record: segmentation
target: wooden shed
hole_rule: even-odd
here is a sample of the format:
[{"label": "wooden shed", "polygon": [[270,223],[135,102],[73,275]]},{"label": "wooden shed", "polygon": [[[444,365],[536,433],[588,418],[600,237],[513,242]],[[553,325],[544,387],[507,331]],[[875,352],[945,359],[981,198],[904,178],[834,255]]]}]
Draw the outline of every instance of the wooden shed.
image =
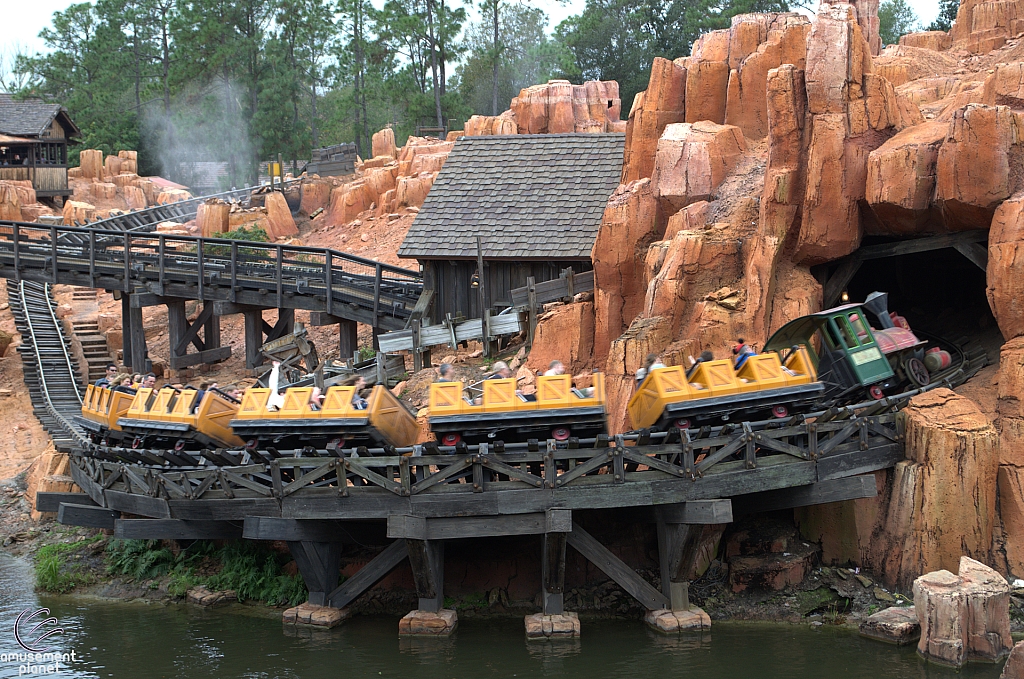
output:
[{"label": "wooden shed", "polygon": [[69,142],[80,135],[80,131],[71,119],[63,106],[34,99],[17,100],[10,94],[0,93],[0,180],[30,180],[39,198],[69,197],[67,150]]},{"label": "wooden shed", "polygon": [[[554,134],[459,137],[400,248],[399,257],[419,260],[426,285],[436,290],[431,315],[435,323],[447,315],[480,318],[478,286],[484,282],[486,306],[494,312],[512,305],[510,290],[526,285],[528,276],[540,282],[556,278],[567,267],[579,272],[592,269],[591,252],[608,198],[619,184],[624,146],[623,134]],[[478,268],[478,236],[484,264],[482,275]]]}]

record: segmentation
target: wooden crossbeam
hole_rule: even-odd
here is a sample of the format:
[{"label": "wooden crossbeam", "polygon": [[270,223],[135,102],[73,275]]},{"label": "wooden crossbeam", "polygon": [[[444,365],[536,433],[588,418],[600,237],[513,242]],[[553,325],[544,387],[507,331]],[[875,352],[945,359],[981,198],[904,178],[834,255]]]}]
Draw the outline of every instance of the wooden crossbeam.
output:
[{"label": "wooden crossbeam", "polygon": [[119,511],[88,505],[80,505],[61,502],[58,507],[58,524],[107,529],[114,529],[116,520],[121,516]]},{"label": "wooden crossbeam", "polygon": [[870,474],[823,481],[793,488],[773,490],[733,497],[734,512],[738,515],[771,511],[855,499],[876,497],[877,491],[875,475]]},{"label": "wooden crossbeam", "polygon": [[89,506],[97,504],[86,494],[81,492],[36,492],[35,509],[40,512],[57,512],[59,508],[60,503],[64,503]]},{"label": "wooden crossbeam", "polygon": [[343,608],[360,596],[361,594],[379,581],[398,565],[403,560],[408,557],[408,547],[404,538],[395,541],[375,557],[355,574],[327,595],[327,605],[338,608]]},{"label": "wooden crossbeam", "polygon": [[219,521],[188,521],[176,519],[117,519],[114,524],[114,537],[120,539],[170,539],[174,540],[195,539],[236,539],[242,537],[242,528],[237,522]]},{"label": "wooden crossbeam", "polygon": [[668,608],[670,602],[664,595],[642,578],[629,566],[574,522],[571,532],[567,534],[567,542],[650,611]]}]

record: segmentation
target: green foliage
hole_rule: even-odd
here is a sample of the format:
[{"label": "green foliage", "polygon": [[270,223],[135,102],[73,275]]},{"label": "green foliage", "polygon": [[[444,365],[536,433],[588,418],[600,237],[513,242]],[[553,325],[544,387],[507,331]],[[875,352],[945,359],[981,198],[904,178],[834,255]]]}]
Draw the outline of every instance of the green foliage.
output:
[{"label": "green foliage", "polygon": [[80,585],[92,582],[93,578],[90,574],[83,572],[78,565],[68,563],[68,557],[88,546],[102,539],[103,535],[97,535],[89,539],[72,543],[61,543],[45,546],[39,549],[35,556],[35,570],[36,586],[43,591],[60,594],[69,592]]},{"label": "green foliage", "polygon": [[301,577],[282,574],[278,555],[262,546],[248,541],[234,541],[226,544],[217,555],[223,565],[220,572],[207,580],[206,585],[212,589],[221,590],[235,590],[240,600],[258,600],[270,605],[290,604],[296,605],[305,599],[306,589]]},{"label": "green foliage", "polygon": [[168,577],[166,586],[169,594],[178,597],[184,596],[189,589],[202,585],[214,590],[235,590],[240,600],[256,600],[270,605],[297,604],[306,598],[306,588],[300,576],[289,576],[281,572],[282,557],[262,544],[246,541],[230,541],[219,547],[211,541],[197,541],[176,555],[156,540],[112,540],[107,547],[107,572],[113,575],[124,575],[136,581]]},{"label": "green foliage", "polygon": [[927,28],[927,30],[934,30],[949,31],[956,18],[961,0],[939,0],[939,13],[937,17]]},{"label": "green foliage", "polygon": [[883,0],[880,5],[878,13],[879,19],[879,32],[883,45],[898,44],[900,37],[915,30],[918,23],[918,18],[906,0]]},{"label": "green foliage", "polygon": [[[269,241],[268,235],[263,228],[256,226],[249,227],[241,226],[236,229],[220,234],[216,237],[229,240],[264,243]],[[204,255],[215,256],[229,256],[231,252],[231,247],[226,245],[220,245],[204,244],[203,249]],[[238,248],[238,254],[250,257],[264,255],[268,253],[252,248]]]}]

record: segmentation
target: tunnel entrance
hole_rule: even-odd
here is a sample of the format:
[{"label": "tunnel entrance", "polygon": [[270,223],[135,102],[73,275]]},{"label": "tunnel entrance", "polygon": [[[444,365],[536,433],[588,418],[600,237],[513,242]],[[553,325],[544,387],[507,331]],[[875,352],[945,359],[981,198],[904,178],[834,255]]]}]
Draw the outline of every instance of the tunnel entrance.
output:
[{"label": "tunnel entrance", "polygon": [[987,300],[984,264],[987,257],[987,234],[974,232],[973,236],[957,235],[884,243],[868,241],[854,254],[830,267],[832,275],[826,283],[825,308],[842,304],[842,293],[846,293],[850,302],[861,302],[873,291],[888,292],[889,309],[905,317],[912,328],[960,344],[966,342],[983,347],[990,361],[997,361],[1003,340]]}]

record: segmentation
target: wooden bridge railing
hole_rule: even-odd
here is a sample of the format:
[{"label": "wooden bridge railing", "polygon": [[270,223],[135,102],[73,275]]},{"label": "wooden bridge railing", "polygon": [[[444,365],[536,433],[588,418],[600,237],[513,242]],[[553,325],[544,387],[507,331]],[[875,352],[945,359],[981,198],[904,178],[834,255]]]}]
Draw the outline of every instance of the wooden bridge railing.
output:
[{"label": "wooden bridge railing", "polygon": [[[152,465],[161,461],[158,452],[117,449],[78,451],[75,459],[79,469],[99,488],[169,500],[260,498],[282,500],[292,497],[348,498],[351,503],[378,493],[405,498],[430,494],[475,494],[507,491],[543,491],[612,489],[665,480],[697,482],[724,473],[736,480],[761,469],[773,475],[790,461],[816,464],[816,476],[804,483],[890,467],[902,453],[902,427],[897,413],[886,414],[785,427],[754,429],[748,422],[734,431],[701,438],[702,433],[685,431],[678,443],[651,443],[650,434],[570,441],[566,449],[552,441],[509,446],[483,444],[442,449],[417,446],[408,454],[369,455],[367,449],[333,449],[316,456],[270,458],[269,453],[249,451],[249,463],[186,469]],[[733,494],[751,492],[738,480]],[[238,450],[227,457],[241,461]]]},{"label": "wooden bridge railing", "polygon": [[32,280],[203,300],[221,300],[265,307],[310,309],[389,329],[403,327],[423,289],[420,273],[345,253],[323,248],[136,232],[89,229],[0,221],[0,277]]}]

